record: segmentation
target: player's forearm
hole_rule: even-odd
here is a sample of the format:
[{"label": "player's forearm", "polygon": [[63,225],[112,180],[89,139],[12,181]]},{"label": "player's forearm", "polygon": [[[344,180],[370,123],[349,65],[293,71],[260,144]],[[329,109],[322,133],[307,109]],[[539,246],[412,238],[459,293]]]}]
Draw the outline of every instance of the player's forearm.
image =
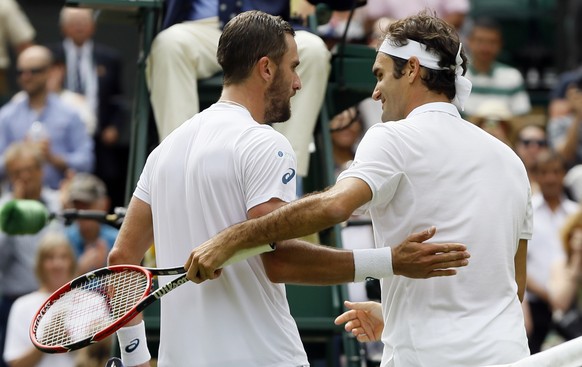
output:
[{"label": "player's forearm", "polygon": [[263,255],[263,261],[267,274],[272,282],[279,283],[319,285],[328,285],[352,282],[354,278],[354,263],[352,251],[334,248],[322,245],[317,245],[298,240],[289,240],[277,243],[277,250]]},{"label": "player's forearm", "polygon": [[308,235],[330,227],[349,218],[351,211],[343,209],[341,204],[338,205],[335,195],[326,192],[311,195],[297,201],[288,204],[276,211],[262,217],[240,223],[220,233],[220,243],[233,245],[237,250],[252,247],[262,244],[296,238]]}]

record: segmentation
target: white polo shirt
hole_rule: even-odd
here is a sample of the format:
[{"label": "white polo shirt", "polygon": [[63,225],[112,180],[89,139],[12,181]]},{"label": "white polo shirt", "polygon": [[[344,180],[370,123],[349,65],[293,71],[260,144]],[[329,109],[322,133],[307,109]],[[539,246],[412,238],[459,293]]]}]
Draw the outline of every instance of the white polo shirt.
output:
[{"label": "white polo shirt", "polygon": [[429,103],[414,109],[405,120],[377,124],[368,130],[359,146],[354,163],[337,178],[356,177],[365,181],[372,190],[373,198],[362,210],[368,209],[373,222],[376,247],[383,247],[402,242],[411,233],[436,225],[437,232],[430,242],[460,242],[466,244],[471,255],[469,266],[459,269],[457,276],[419,280],[398,276],[382,279],[382,302],[385,324],[382,339],[385,345],[382,366],[408,367],[421,366],[473,366],[503,364],[519,360],[529,354],[522,313],[515,280],[514,258],[520,238],[531,239],[532,220],[529,184],[525,168],[518,157],[509,147],[477,127],[461,118],[454,105],[446,103]]},{"label": "white polo shirt", "polygon": [[[192,249],[227,227],[247,219],[247,210],[274,197],[289,202],[296,197],[295,155],[288,141],[269,126],[257,124],[245,108],[218,102],[208,109],[196,115],[169,135],[149,156],[134,195],[152,206],[157,267],[169,267],[185,264]],[[158,363],[160,367],[226,366],[257,367],[296,367],[308,363],[295,321],[290,314],[284,285],[270,282],[259,256],[226,267],[219,278],[199,285],[192,283],[183,285],[161,299],[161,337]]]}]

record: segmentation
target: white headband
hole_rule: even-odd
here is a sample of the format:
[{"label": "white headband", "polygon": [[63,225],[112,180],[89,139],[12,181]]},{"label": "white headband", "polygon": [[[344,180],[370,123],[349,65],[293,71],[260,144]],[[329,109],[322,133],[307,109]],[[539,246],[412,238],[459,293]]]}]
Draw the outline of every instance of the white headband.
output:
[{"label": "white headband", "polygon": [[462,75],[463,71],[462,66],[462,59],[460,55],[463,44],[459,44],[459,48],[456,57],[456,64],[449,67],[439,67],[440,60],[438,56],[428,51],[425,45],[413,40],[407,39],[408,43],[403,46],[397,46],[393,45],[389,38],[385,38],[378,51],[389,55],[407,60],[411,57],[415,56],[419,59],[420,65],[433,70],[454,70],[456,75],[455,84],[456,93],[452,103],[463,111],[464,109],[464,104],[471,91],[472,83]]}]

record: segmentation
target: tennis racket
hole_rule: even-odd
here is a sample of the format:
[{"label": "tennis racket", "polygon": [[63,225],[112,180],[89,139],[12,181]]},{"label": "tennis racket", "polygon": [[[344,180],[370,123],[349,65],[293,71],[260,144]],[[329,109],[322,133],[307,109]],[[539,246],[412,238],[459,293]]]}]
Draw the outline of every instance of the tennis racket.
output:
[{"label": "tennis racket", "polygon": [[[30,328],[30,338],[37,349],[47,353],[61,353],[79,349],[102,340],[119,329],[156,300],[188,281],[183,267],[167,268],[152,268],[130,265],[117,265],[99,269],[77,277],[54,292],[44,303],[33,318]],[[238,252],[221,267],[223,267],[258,254],[275,250],[274,244],[256,247]],[[153,291],[153,276],[184,274]]]}]

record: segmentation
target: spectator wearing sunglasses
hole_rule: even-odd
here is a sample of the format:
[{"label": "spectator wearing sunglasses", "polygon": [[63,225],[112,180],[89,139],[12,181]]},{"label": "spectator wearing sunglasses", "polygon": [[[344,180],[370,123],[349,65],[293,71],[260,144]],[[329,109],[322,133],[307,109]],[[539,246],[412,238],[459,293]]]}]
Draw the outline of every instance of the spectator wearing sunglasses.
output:
[{"label": "spectator wearing sunglasses", "polygon": [[360,115],[356,107],[351,107],[334,116],[330,122],[330,129],[336,177],[351,164],[354,157],[357,144],[363,135],[364,127]]},{"label": "spectator wearing sunglasses", "polygon": [[533,193],[539,192],[539,186],[532,171],[538,156],[543,152],[548,151],[548,146],[545,129],[540,125],[532,123],[527,123],[518,130],[516,139],[514,145],[514,149],[525,165],[528,176]]},{"label": "spectator wearing sunglasses", "polygon": [[[79,115],[74,108],[68,106],[55,94],[50,92],[48,87],[49,75],[49,70],[52,64],[52,53],[44,46],[31,46],[21,53],[17,60],[17,72],[19,85],[26,94],[25,98],[11,101],[0,109],[0,156],[12,142],[28,140],[37,144],[42,152],[45,163],[44,168],[44,184],[57,190],[67,170],[88,172],[93,168],[93,143]],[[5,176],[5,166],[0,164],[0,177]]]}]

